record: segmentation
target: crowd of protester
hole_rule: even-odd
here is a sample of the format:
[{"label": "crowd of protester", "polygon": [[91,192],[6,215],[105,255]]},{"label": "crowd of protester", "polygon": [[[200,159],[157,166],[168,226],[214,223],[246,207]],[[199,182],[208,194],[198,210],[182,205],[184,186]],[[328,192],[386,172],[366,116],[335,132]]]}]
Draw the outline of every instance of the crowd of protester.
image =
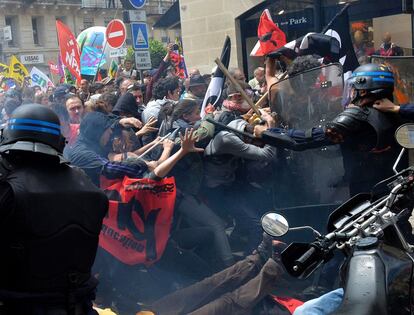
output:
[{"label": "crowd of protester", "polygon": [[[170,48],[157,69],[146,71],[141,79],[138,72],[133,69],[131,60],[126,60],[113,79],[106,78],[100,82],[91,82],[82,78],[78,87],[68,84],[61,84],[44,92],[38,87],[25,87],[21,89],[11,89],[0,94],[0,102],[2,125],[6,124],[13,111],[23,104],[37,103],[51,108],[59,116],[62,133],[66,140],[64,158],[87,174],[95,185],[100,186],[100,178],[121,179],[125,176],[133,178],[147,178],[159,180],[167,176],[174,176],[177,188],[173,225],[167,247],[160,261],[150,267],[124,265],[103,250],[99,250],[95,265],[95,272],[101,283],[98,292],[97,305],[104,307],[111,307],[121,314],[128,314],[140,302],[153,300],[182,287],[200,280],[232,265],[255,250],[260,243],[262,236],[259,222],[262,215],[273,207],[273,192],[268,180],[273,178],[277,149],[241,134],[255,134],[254,115],[248,102],[243,97],[236,86],[227,81],[221,98],[214,106],[210,104],[206,107],[206,115],[202,120],[200,110],[211,76],[192,68],[187,79],[179,79],[170,63]],[[262,66],[254,70],[254,78],[247,82],[242,70],[235,68],[228,70],[254,103],[268,90],[267,84],[275,82],[275,74],[283,71],[275,66],[271,78]],[[261,112],[261,123],[264,129],[274,128],[278,122],[265,105]],[[209,118],[240,132],[219,129]]]},{"label": "crowd of protester", "polygon": [[[258,184],[252,186],[255,181],[248,173],[249,166],[257,162],[270,167],[276,149],[267,146],[261,147],[231,133],[214,129],[214,125],[201,118],[200,110],[211,76],[201,74],[198,69],[190,69],[188,79],[179,78],[170,64],[169,51],[157,69],[144,72],[143,79],[139,80],[139,72],[133,69],[131,60],[126,60],[113,79],[106,78],[100,82],[92,82],[82,78],[78,86],[64,83],[43,91],[39,86],[11,89],[0,93],[0,102],[2,125],[6,124],[12,112],[23,104],[37,103],[49,107],[58,115],[61,125],[61,131],[66,140],[64,156],[71,164],[84,170],[95,185],[100,186],[100,176],[112,179],[125,177],[158,179],[168,176],[174,176],[177,184],[177,194],[174,213],[174,221],[167,248],[161,260],[152,269],[159,270],[151,277],[161,277],[159,273],[167,273],[159,285],[158,293],[153,298],[203,278],[234,264],[236,260],[251,252],[260,243],[261,233],[258,222],[261,216],[267,209],[265,200],[271,200],[268,189]],[[96,270],[101,282],[97,301],[99,305],[111,307],[123,313],[141,297],[134,293],[133,302],[127,299],[130,289],[143,281],[126,281],[122,275],[130,274],[130,269],[101,250],[96,261]],[[249,113],[250,107],[232,84],[227,84],[218,107],[208,106],[208,116],[242,131],[253,133],[253,128],[241,116]],[[255,101],[266,91],[263,68],[258,68],[249,86],[241,69],[230,69],[232,74]],[[249,200],[253,191],[259,194],[263,202]],[[143,265],[134,269],[139,277]],[[273,124],[270,117],[269,125]]]}]

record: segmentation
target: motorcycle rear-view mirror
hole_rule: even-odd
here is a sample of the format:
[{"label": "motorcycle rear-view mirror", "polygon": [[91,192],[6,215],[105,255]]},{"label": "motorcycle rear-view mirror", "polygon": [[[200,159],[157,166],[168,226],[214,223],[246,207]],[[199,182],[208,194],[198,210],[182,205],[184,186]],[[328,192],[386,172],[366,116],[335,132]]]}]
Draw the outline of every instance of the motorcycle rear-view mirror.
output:
[{"label": "motorcycle rear-view mirror", "polygon": [[285,217],[277,213],[271,212],[264,214],[261,220],[262,227],[265,232],[271,236],[275,237],[279,237],[285,235],[289,230],[289,226],[288,222]]},{"label": "motorcycle rear-view mirror", "polygon": [[414,124],[410,123],[408,123],[401,126],[396,130],[395,134],[395,138],[398,144],[404,148],[409,149],[414,149]]}]

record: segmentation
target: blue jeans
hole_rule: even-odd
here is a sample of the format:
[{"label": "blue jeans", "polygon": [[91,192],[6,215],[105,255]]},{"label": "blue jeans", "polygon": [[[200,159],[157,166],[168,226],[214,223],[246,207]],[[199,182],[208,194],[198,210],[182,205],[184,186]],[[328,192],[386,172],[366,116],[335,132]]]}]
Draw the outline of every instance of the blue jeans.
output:
[{"label": "blue jeans", "polygon": [[293,315],[328,315],[336,311],[341,304],[343,299],[344,293],[343,289],[341,288],[332,291],[327,293],[318,298],[310,300],[306,302],[301,306],[296,309]]}]

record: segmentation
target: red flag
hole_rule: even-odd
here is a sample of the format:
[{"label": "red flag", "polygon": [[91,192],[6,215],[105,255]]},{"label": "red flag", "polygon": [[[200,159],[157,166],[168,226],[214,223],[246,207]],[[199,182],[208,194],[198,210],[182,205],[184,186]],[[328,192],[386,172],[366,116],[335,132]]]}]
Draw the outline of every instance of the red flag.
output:
[{"label": "red flag", "polygon": [[59,69],[58,65],[55,64],[51,61],[49,61],[49,69],[50,73],[58,75],[60,72],[59,73]]},{"label": "red flag", "polygon": [[65,24],[58,20],[56,20],[56,25],[61,58],[62,62],[74,77],[75,77],[79,83],[81,79],[80,70],[80,53],[78,44],[75,37],[70,30]]},{"label": "red flag", "polygon": [[283,31],[277,27],[277,25],[273,22],[269,9],[265,9],[261,16],[258,28],[258,36],[259,40],[255,46],[249,56],[263,56],[282,47],[286,44],[286,37]]},{"label": "red flag", "polygon": [[181,78],[184,79],[188,77],[187,71],[184,59],[184,56],[180,54],[181,53],[177,50],[178,51],[172,51],[170,54],[170,56],[171,62],[175,65],[176,75]]},{"label": "red flag", "polygon": [[175,181],[173,177],[157,181],[146,179],[133,179],[126,177],[122,180],[109,180],[101,177],[101,188],[104,189],[110,201],[107,215],[104,219],[100,236],[99,245],[120,261],[129,265],[144,264],[148,266],[159,260],[164,252],[169,236],[173,215],[176,192]]}]

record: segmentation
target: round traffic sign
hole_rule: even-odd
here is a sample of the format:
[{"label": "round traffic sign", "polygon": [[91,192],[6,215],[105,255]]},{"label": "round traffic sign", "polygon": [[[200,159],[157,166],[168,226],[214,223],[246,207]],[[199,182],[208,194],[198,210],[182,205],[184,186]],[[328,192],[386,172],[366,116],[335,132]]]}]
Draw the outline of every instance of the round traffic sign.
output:
[{"label": "round traffic sign", "polygon": [[124,43],[126,39],[126,30],[125,25],[122,21],[118,19],[114,19],[109,22],[106,29],[106,39],[109,46],[113,48],[120,48]]},{"label": "round traffic sign", "polygon": [[129,0],[130,4],[135,8],[137,9],[141,8],[145,5],[146,1],[147,0]]}]

